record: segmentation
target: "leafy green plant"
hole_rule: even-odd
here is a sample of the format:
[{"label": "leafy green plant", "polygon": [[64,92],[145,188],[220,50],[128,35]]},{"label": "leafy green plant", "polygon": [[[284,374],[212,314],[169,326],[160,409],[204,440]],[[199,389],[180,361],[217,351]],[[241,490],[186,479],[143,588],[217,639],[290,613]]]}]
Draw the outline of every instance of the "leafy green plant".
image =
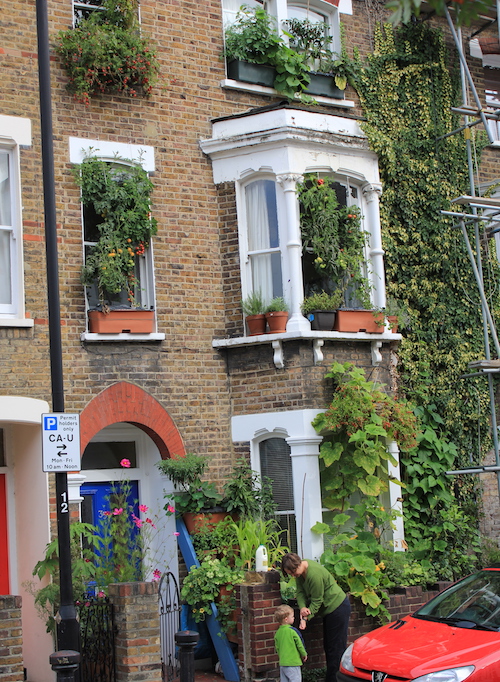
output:
[{"label": "leafy green plant", "polygon": [[410,450],[416,446],[416,420],[412,410],[405,401],[388,395],[382,391],[382,386],[367,380],[363,370],[350,363],[342,364],[335,362],[325,376],[333,380],[333,398],[327,410],[316,417],[312,423],[317,432],[323,435],[324,440],[320,448],[320,456],[324,469],[322,473],[323,504],[330,509],[344,510],[351,495],[358,491],[370,497],[377,496],[387,487],[387,475],[383,473],[386,461],[396,462],[387,449],[387,441],[396,441],[402,450]]},{"label": "leafy green plant", "polygon": [[288,312],[288,306],[286,302],[283,297],[274,297],[271,301],[266,307],[265,312]]},{"label": "leafy green plant", "polygon": [[[226,632],[231,623],[230,617],[236,606],[234,591],[234,586],[245,579],[242,571],[232,568],[226,563],[217,558],[213,559],[208,558],[202,561],[199,567],[192,567],[184,579],[181,591],[181,596],[190,607],[195,622],[204,621],[208,615],[213,615],[212,603],[217,604],[217,618],[222,630]],[[221,588],[224,588],[224,594],[221,595]]]},{"label": "leafy green plant", "polygon": [[362,230],[360,210],[357,206],[340,206],[333,181],[328,178],[319,178],[313,174],[305,175],[303,182],[297,185],[297,195],[300,206],[300,225],[304,258],[312,261],[321,288],[333,292],[340,290],[344,306],[347,290],[354,288],[356,297],[365,307],[370,307],[370,286],[364,273],[365,263],[365,249],[367,233]]},{"label": "leafy green plant", "polygon": [[310,71],[333,75],[337,87],[342,90],[346,88],[347,78],[343,70],[344,61],[342,57],[335,53],[330,48],[332,38],[329,34],[329,25],[321,22],[312,22],[308,19],[291,18],[284,22],[289,30],[284,32],[290,39],[290,47],[299,54],[305,57],[307,66]]},{"label": "leafy green plant", "polygon": [[272,483],[268,477],[262,478],[257,472],[252,470],[244,458],[237,461],[224,486],[224,498],[222,503],[227,512],[254,519],[259,518],[267,519],[273,515],[276,509],[276,505],[273,500],[272,493]]},{"label": "leafy green plant", "polygon": [[281,542],[282,531],[274,519],[258,519],[244,518],[234,523],[234,527],[237,543],[237,550],[236,565],[247,570],[253,570],[255,565],[255,557],[257,548],[261,545],[265,546],[267,550],[269,567],[275,566],[279,559],[290,550]]},{"label": "leafy green plant", "polygon": [[218,491],[215,483],[200,480],[208,463],[206,456],[189,453],[184,457],[170,458],[157,463],[158,468],[173,481],[177,488],[177,492],[165,495],[167,502],[164,508],[167,515],[174,514],[181,515],[188,512],[197,513],[213,509],[219,506],[222,500],[222,496]]},{"label": "leafy green plant", "polygon": [[[290,99],[295,99],[299,92],[299,97],[310,81],[305,57],[299,54],[288,46],[278,32],[275,19],[262,8],[243,6],[237,14],[236,22],[228,26],[225,33],[225,56],[228,61],[235,59],[258,64],[266,64],[275,68],[277,73],[274,84],[276,90]],[[309,97],[302,96],[303,101],[314,101]]]},{"label": "leafy green plant", "polygon": [[135,305],[137,288],[141,285],[136,276],[137,268],[137,259],[144,253],[157,229],[157,220],[151,217],[151,194],[153,185],[146,171],[141,167],[125,159],[117,158],[115,163],[111,164],[89,155],[75,170],[74,177],[81,190],[81,201],[85,207],[92,207],[99,218],[97,229],[99,236],[97,243],[89,251],[82,272],[82,283],[87,286],[97,284],[100,303],[104,311],[108,310],[113,295],[126,290],[131,305]]},{"label": "leafy green plant", "polygon": [[311,313],[318,310],[323,311],[336,311],[340,306],[342,299],[342,295],[339,289],[332,294],[329,294],[324,291],[317,293],[305,298],[302,305],[302,313],[306,316]]},{"label": "leafy green plant", "polygon": [[265,309],[265,305],[260,290],[251,292],[241,303],[243,312],[247,316],[263,314]]},{"label": "leafy green plant", "polygon": [[339,532],[351,518],[346,514],[337,514],[333,519],[330,527],[323,524],[316,524],[312,530],[316,532],[333,532],[329,546],[322,555],[321,561],[334,576],[342,587],[365,605],[366,614],[377,618],[382,621],[390,620],[390,616],[382,600],[389,598],[385,588],[389,585],[383,571],[384,565],[379,559],[380,545],[375,533],[369,530],[363,530],[367,508],[372,510],[378,506],[378,500],[374,499],[356,509],[358,515],[355,525],[355,532]]},{"label": "leafy green plant", "polygon": [[94,10],[88,18],[82,19],[75,28],[61,31],[56,35],[55,50],[60,57],[69,79],[67,86],[77,100],[88,104],[93,95],[107,91],[116,92],[134,97],[138,94],[149,95],[157,79],[159,67],[155,51],[149,44],[149,40],[141,34],[137,17],[138,7],[138,0],[104,0],[101,10]]},{"label": "leafy green plant", "polygon": [[381,556],[384,574],[388,582],[386,587],[390,590],[402,586],[412,586],[416,585],[421,586],[425,589],[435,584],[439,578],[435,568],[429,560],[416,558],[414,554],[410,551],[401,551],[395,552],[391,550],[382,550]]},{"label": "leafy green plant", "polygon": [[229,515],[216,524],[207,524],[201,525],[191,537],[193,547],[200,562],[207,558],[217,558],[226,561],[229,565],[234,566],[235,558],[237,551],[237,540],[236,531],[232,517]]}]

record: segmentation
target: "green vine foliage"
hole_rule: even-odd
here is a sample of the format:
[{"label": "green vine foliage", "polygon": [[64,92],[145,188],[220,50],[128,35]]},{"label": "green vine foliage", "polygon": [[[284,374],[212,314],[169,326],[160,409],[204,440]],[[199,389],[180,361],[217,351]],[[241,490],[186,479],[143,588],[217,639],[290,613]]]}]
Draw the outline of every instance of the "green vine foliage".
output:
[{"label": "green vine foliage", "polygon": [[157,229],[157,220],[151,217],[151,194],[153,185],[146,171],[140,166],[117,158],[117,163],[111,164],[94,157],[88,157],[75,170],[75,178],[81,189],[81,200],[85,207],[92,207],[99,219],[97,226],[99,239],[88,255],[82,273],[82,283],[89,286],[97,282],[101,305],[106,305],[107,295],[127,291],[131,304],[135,304],[135,290],[139,284],[136,278],[136,259],[144,253]]},{"label": "green vine foliage", "polygon": [[138,0],[103,0],[103,10],[95,10],[86,18],[81,19],[76,27],[57,33],[54,50],[60,57],[69,79],[67,86],[78,101],[88,104],[91,96],[108,91],[122,93],[136,98],[137,94],[149,95],[158,77],[159,67],[155,50],[151,47],[147,38],[141,35],[138,19]]},{"label": "green vine foliage", "polygon": [[324,438],[320,448],[320,457],[323,467],[322,478],[323,504],[331,510],[345,510],[352,495],[359,492],[368,497],[376,497],[387,488],[386,462],[397,463],[387,449],[387,441],[396,441],[402,450],[410,450],[416,446],[416,421],[412,409],[405,402],[383,392],[382,386],[367,380],[363,370],[349,363],[342,364],[335,362],[325,377],[333,379],[333,398],[327,410],[316,417],[311,424]]},{"label": "green vine foliage", "polygon": [[[387,290],[407,311],[409,320],[399,349],[401,382],[409,399],[421,406],[434,405],[433,411],[441,415],[443,433],[458,447],[453,466],[469,465],[471,451],[479,461],[488,447],[487,428],[489,406],[486,382],[462,379],[469,362],[485,356],[479,295],[461,233],[439,211],[450,210],[450,200],[470,191],[465,143],[461,135],[442,137],[459,126],[450,109],[457,103],[459,82],[441,32],[424,23],[414,23],[394,31],[390,26],[376,27],[374,52],[364,60],[355,55],[351,72],[352,83],[358,91],[366,119],[363,127],[372,148],[378,154],[384,190],[381,201],[381,214],[383,241],[386,257]],[[499,265],[490,261],[485,271],[485,284],[493,311],[499,309]],[[474,484],[458,480],[455,485],[462,500],[472,499]],[[482,139],[472,138],[479,154]],[[478,424],[482,430],[482,442],[478,443]]]}]

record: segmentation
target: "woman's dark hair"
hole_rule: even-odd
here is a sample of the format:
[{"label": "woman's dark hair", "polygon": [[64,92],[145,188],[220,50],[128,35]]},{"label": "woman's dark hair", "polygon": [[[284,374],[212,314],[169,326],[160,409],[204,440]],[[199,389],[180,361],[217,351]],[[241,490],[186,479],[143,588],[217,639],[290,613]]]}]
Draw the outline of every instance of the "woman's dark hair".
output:
[{"label": "woman's dark hair", "polygon": [[293,573],[301,564],[302,560],[298,554],[294,553],[289,553],[282,557],[281,564],[282,572],[284,576],[288,576],[286,572],[288,570]]}]

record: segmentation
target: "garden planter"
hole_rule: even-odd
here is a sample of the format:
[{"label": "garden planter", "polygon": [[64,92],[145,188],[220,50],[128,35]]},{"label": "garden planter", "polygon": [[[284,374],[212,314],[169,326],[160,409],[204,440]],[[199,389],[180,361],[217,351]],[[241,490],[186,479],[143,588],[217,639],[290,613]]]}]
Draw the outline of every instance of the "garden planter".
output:
[{"label": "garden planter", "polygon": [[121,310],[112,310],[108,313],[104,313],[100,311],[92,310],[88,311],[89,327],[89,331],[93,333],[113,334],[122,333],[152,333],[154,330],[154,322],[155,316],[154,311],[150,310],[125,309]]},{"label": "garden planter", "polygon": [[265,315],[269,329],[268,333],[282,333],[286,331],[286,326],[288,318],[288,312],[280,311],[274,312],[269,312],[265,314]]},{"label": "garden planter", "polygon": [[339,89],[335,84],[334,77],[326,74],[311,72],[309,74],[310,78],[310,82],[305,91],[307,94],[323,96],[338,99],[344,99],[344,91]]},{"label": "garden planter", "polygon": [[332,331],[335,323],[336,311],[313,310],[308,316],[311,324],[311,330],[328,331]]},{"label": "garden planter", "polygon": [[334,328],[335,331],[346,332],[355,332],[382,333],[385,329],[377,323],[377,320],[383,323],[383,313],[374,314],[372,310],[337,310]]},{"label": "garden planter", "polygon": [[213,527],[228,516],[227,512],[223,511],[219,512],[218,511],[210,512],[200,512],[196,513],[192,512],[185,512],[183,515],[183,519],[189,534],[196,534],[200,529]]},{"label": "garden planter", "polygon": [[266,319],[265,314],[258,314],[256,315],[250,315],[246,317],[246,322],[249,336],[264,334],[266,330]]},{"label": "garden planter", "polygon": [[273,67],[263,64],[258,64],[250,63],[238,60],[232,60],[227,63],[227,74],[230,79],[257,84],[269,87],[273,87],[276,76],[276,71]]}]

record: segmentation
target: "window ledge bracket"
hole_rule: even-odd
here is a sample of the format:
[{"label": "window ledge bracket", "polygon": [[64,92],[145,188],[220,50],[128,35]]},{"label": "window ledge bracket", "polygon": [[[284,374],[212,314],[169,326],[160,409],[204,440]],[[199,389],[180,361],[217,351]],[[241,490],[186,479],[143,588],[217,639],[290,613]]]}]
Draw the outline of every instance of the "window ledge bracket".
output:
[{"label": "window ledge bracket", "polygon": [[273,349],[273,360],[276,368],[284,368],[283,342],[301,339],[312,341],[314,364],[320,364],[324,358],[322,349],[325,341],[344,341],[369,342],[371,346],[372,365],[377,366],[382,361],[381,348],[384,343],[399,342],[402,338],[401,334],[388,331],[377,333],[358,332],[354,333],[343,332],[303,331],[304,330],[275,334],[263,334],[254,336],[220,339],[214,339],[211,346],[216,349],[226,349],[257,345],[270,344]]},{"label": "window ledge bracket", "polygon": [[89,343],[101,342],[124,342],[128,343],[141,342],[156,342],[165,340],[165,333],[129,333],[105,334],[86,332],[81,333],[81,341]]}]

